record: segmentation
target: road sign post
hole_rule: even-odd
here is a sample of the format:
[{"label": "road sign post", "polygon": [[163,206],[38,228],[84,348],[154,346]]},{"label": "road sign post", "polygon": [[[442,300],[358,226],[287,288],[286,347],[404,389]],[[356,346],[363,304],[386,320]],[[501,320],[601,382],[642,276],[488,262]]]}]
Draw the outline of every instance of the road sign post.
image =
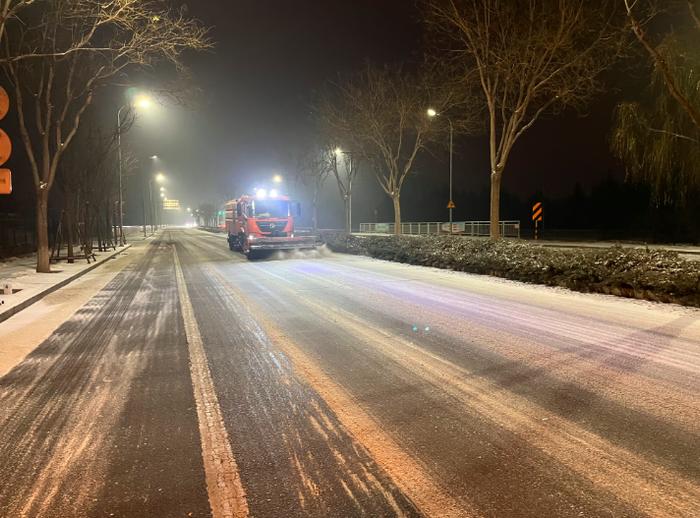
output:
[{"label": "road sign post", "polygon": [[12,193],[12,189],[11,172],[9,169],[0,169],[0,195],[5,194],[3,195],[8,195]]},{"label": "road sign post", "polygon": [[[453,216],[452,218],[453,210],[457,207],[452,199],[448,202],[447,208],[449,209],[449,222],[450,234],[454,233],[453,228]],[[452,193],[449,194],[452,195]]]},{"label": "road sign post", "polygon": [[[12,153],[12,143],[10,137],[0,128],[0,166],[6,163],[9,159]],[[8,195],[12,193],[11,171],[8,169],[0,169],[0,195]],[[9,111],[10,104],[8,95],[5,89],[0,86],[0,120],[4,118]]]},{"label": "road sign post", "polygon": [[538,202],[533,205],[532,210],[532,220],[535,226],[534,229],[534,239],[538,240],[540,236],[540,223],[543,223],[543,206],[542,202]]}]

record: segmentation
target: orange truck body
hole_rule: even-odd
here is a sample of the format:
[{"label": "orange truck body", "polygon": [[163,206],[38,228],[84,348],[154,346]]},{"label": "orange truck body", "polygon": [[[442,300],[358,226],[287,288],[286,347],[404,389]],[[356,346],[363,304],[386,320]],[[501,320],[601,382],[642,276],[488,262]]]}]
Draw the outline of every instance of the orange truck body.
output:
[{"label": "orange truck body", "polygon": [[229,248],[234,251],[239,251],[249,256],[258,251],[269,250],[284,250],[311,249],[316,247],[316,237],[306,235],[298,235],[295,228],[295,218],[301,214],[299,203],[291,200],[286,196],[263,197],[246,195],[225,203],[225,226],[228,237]]}]

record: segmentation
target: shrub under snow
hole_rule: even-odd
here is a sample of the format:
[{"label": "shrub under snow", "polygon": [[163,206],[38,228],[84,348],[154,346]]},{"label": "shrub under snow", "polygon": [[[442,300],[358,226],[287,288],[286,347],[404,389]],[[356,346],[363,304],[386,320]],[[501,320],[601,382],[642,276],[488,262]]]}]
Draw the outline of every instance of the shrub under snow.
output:
[{"label": "shrub under snow", "polygon": [[548,248],[532,243],[504,240],[495,242],[485,239],[470,239],[454,236],[351,236],[337,232],[327,232],[322,236],[332,251],[368,256],[380,259],[501,277],[519,281],[563,287],[583,292],[593,292],[700,307],[700,262],[689,261],[670,251],[622,248],[618,246],[601,249],[560,249]]}]

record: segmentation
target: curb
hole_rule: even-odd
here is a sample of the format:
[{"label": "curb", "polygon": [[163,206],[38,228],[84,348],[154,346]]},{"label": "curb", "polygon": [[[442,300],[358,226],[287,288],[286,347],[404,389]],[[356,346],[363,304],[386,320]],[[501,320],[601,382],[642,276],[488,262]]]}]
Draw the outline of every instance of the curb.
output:
[{"label": "curb", "polygon": [[109,260],[118,256],[125,251],[131,248],[132,244],[127,244],[122,249],[114,251],[109,255],[82,270],[37,294],[22,302],[0,313],[0,323],[1,323],[37,302],[52,293],[66,286],[75,280],[92,271]]}]

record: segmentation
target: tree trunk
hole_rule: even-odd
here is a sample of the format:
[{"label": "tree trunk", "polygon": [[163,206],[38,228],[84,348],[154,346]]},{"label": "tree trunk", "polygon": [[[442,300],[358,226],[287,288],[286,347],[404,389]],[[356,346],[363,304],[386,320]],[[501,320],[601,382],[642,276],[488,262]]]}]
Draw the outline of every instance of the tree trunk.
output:
[{"label": "tree trunk", "polygon": [[110,212],[110,220],[111,234],[116,247],[119,243],[119,238],[118,233],[117,220],[115,212],[115,208],[116,202],[110,198],[109,202]]},{"label": "tree trunk", "polygon": [[313,197],[312,202],[312,225],[314,233],[318,231],[318,198],[319,192],[318,188],[315,188]]},{"label": "tree trunk", "polygon": [[351,229],[350,202],[351,198],[346,194],[344,198],[345,218],[345,231],[348,235],[353,230]]},{"label": "tree trunk", "polygon": [[50,257],[48,227],[48,193],[47,189],[37,189],[36,196],[36,216],[37,250],[37,260],[36,271],[39,273],[50,273]]},{"label": "tree trunk", "polygon": [[502,172],[494,171],[491,175],[490,211],[490,234],[491,240],[499,240],[501,236],[500,235],[500,196]]},{"label": "tree trunk", "polygon": [[399,235],[402,233],[401,228],[401,218],[400,197],[398,196],[392,197],[394,210],[395,230],[394,234]]},{"label": "tree trunk", "polygon": [[74,263],[74,219],[72,206],[72,202],[70,200],[67,205],[67,209],[65,213],[66,232],[67,248],[67,261],[70,265]]}]

